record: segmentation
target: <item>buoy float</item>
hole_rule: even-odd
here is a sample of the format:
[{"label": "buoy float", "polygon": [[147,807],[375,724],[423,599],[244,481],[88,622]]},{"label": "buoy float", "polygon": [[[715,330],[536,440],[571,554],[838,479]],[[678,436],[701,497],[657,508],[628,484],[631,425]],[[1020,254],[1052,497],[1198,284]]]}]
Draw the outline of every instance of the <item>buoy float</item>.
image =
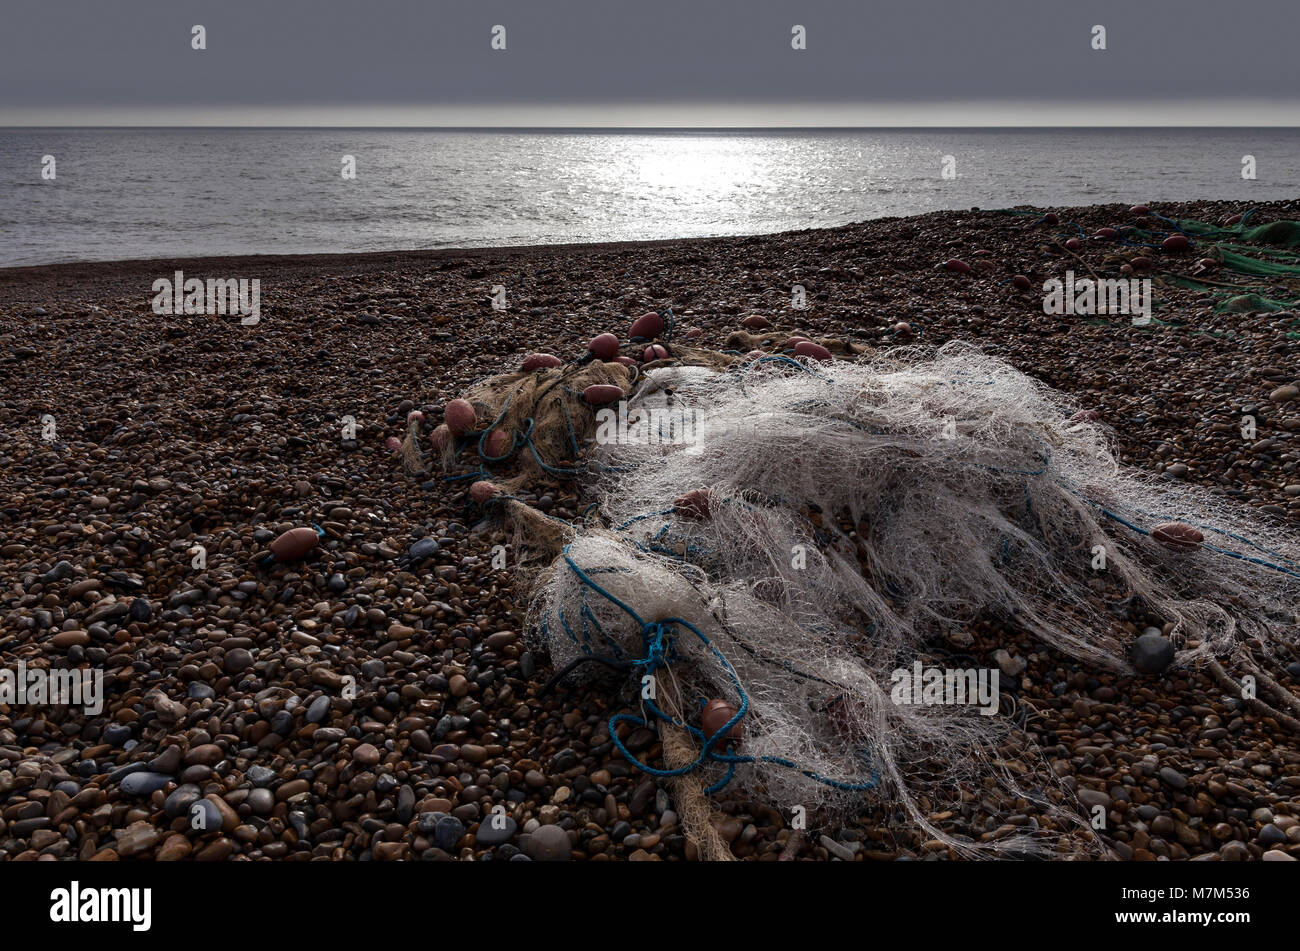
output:
[{"label": "buoy float", "polygon": [[754,331],[764,329],[771,325],[768,319],[760,315],[750,315],[741,322],[742,326],[749,330]]},{"label": "buoy float", "polygon": [[891,326],[892,331],[896,336],[903,337],[910,337],[912,333],[911,325],[908,322],[900,321]]},{"label": "buoy float", "polygon": [[1139,216],[1144,216],[1150,213],[1149,207],[1145,205],[1135,205],[1129,208],[1130,215],[1131,214]]},{"label": "buoy float", "polygon": [[703,334],[703,329],[696,327],[688,329],[684,335],[684,339],[690,340],[700,338]]},{"label": "buoy float", "polygon": [[407,419],[408,423],[414,423],[423,422],[424,418],[424,414],[418,410],[413,410],[407,413]]},{"label": "buoy float", "polygon": [[469,489],[470,498],[476,503],[482,505],[499,494],[502,490],[495,484],[486,480],[480,480],[474,482]]},{"label": "buoy float", "polygon": [[781,349],[793,349],[798,343],[808,341],[808,338],[803,336],[791,336],[781,345]]},{"label": "buoy float", "polygon": [[432,444],[435,449],[440,451],[445,448],[450,441],[452,435],[449,427],[444,423],[436,427],[433,432],[431,438]]},{"label": "buoy float", "polygon": [[748,352],[747,356],[753,359],[757,359],[768,355],[762,350],[755,349]]},{"label": "buoy float", "polygon": [[1240,223],[1244,216],[1239,213],[1228,217],[1223,222],[1224,226],[1232,226]]},{"label": "buoy float", "polygon": [[484,449],[486,456],[492,459],[497,459],[505,455],[511,449],[512,437],[503,430],[497,429],[489,433],[484,444]]},{"label": "buoy float", "polygon": [[606,362],[611,361],[618,355],[619,341],[613,333],[605,333],[599,335],[591,340],[588,347],[589,352],[596,358]]},{"label": "buoy float", "polygon": [[1086,409],[1078,412],[1070,418],[1070,423],[1085,423],[1083,422],[1093,423],[1098,422],[1101,418],[1100,414],[1097,410],[1091,409]]},{"label": "buoy float", "polygon": [[1104,227],[1097,230],[1093,236],[1108,239],[1116,237],[1118,233],[1115,228],[1108,227]]},{"label": "buoy float", "polygon": [[674,503],[674,509],[680,515],[688,519],[700,521],[708,519],[710,515],[710,498],[708,489],[693,489],[677,498]]},{"label": "buoy float", "polygon": [[386,438],[385,443],[386,448],[395,452],[400,450],[402,444],[398,437],[390,436]]},{"label": "buoy float", "polygon": [[1069,250],[1074,251],[1078,250],[1082,245],[1081,241],[1077,238],[1069,238],[1064,242],[1064,246]]},{"label": "buoy float", "polygon": [[521,366],[521,371],[526,372],[531,372],[543,368],[552,368],[561,366],[562,362],[559,358],[551,354],[545,353],[534,353],[526,357]]},{"label": "buoy float", "polygon": [[584,400],[593,405],[605,405],[617,401],[623,397],[623,391],[620,387],[610,384],[592,384],[583,391]]},{"label": "buoy float", "polygon": [[972,253],[974,256],[983,257],[992,255],[992,251],[985,249],[978,249]]},{"label": "buoy float", "polygon": [[668,351],[662,345],[654,344],[646,347],[643,353],[643,359],[647,362],[668,358]]},{"label": "buoy float", "polygon": [[808,340],[804,340],[795,345],[793,353],[797,356],[804,356],[813,358],[821,362],[829,362],[832,358],[830,351],[818,344]]},{"label": "buoy float", "polygon": [[949,271],[960,273],[970,273],[972,269],[967,263],[959,259],[954,258],[944,262],[944,268]]},{"label": "buoy float", "polygon": [[1029,278],[1022,274],[1018,274],[1013,277],[1012,281],[1015,287],[1021,290],[1028,290],[1031,286],[1031,282]]},{"label": "buoy float", "polygon": [[308,527],[296,527],[286,531],[273,540],[268,547],[278,562],[294,562],[302,559],[319,544],[319,537],[315,529]]},{"label": "buoy float", "polygon": [[1054,225],[1059,224],[1060,220],[1058,215],[1054,213],[1046,213],[1041,220],[1044,223]]},{"label": "buoy float", "polygon": [[[738,709],[725,700],[713,699],[708,702],[701,714],[701,727],[706,739],[711,739],[737,715]],[[742,720],[733,725],[726,735],[714,745],[713,750],[722,751],[729,745],[738,747],[743,739]]]},{"label": "buoy float", "polygon": [[1197,550],[1204,540],[1203,534],[1193,526],[1180,522],[1169,522],[1156,525],[1150,532],[1150,537],[1159,544],[1173,551],[1184,552]]},{"label": "buoy float", "polygon": [[620,354],[613,362],[619,365],[629,367],[634,367],[638,366],[637,361],[629,357]]},{"label": "buoy float", "polygon": [[477,416],[473,406],[466,400],[457,398],[449,402],[444,411],[445,423],[453,434],[463,435],[471,431],[475,428]]},{"label": "buoy float", "polygon": [[1130,264],[1126,263],[1120,266],[1120,273],[1126,276],[1130,275],[1134,272],[1134,268]]},{"label": "buoy float", "polygon": [[1144,256],[1139,256],[1131,259],[1130,263],[1134,269],[1143,270],[1151,268],[1151,260]]},{"label": "buoy float", "polygon": [[1180,252],[1188,249],[1191,243],[1187,236],[1182,234],[1176,234],[1166,237],[1161,243],[1161,248],[1166,251],[1173,252]]},{"label": "buoy float", "polygon": [[1198,261],[1198,265],[1203,269],[1212,269],[1217,268],[1219,262],[1211,258],[1203,258]]},{"label": "buoy float", "polygon": [[662,333],[664,328],[664,322],[658,313],[649,312],[644,314],[633,322],[630,329],[630,336],[634,338],[639,337],[647,339],[652,339]]}]

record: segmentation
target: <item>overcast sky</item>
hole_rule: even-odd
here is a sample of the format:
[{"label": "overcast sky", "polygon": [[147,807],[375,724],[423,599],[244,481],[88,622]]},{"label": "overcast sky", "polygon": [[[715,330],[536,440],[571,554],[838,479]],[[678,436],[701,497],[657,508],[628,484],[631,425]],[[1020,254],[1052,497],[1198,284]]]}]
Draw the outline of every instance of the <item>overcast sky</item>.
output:
[{"label": "overcast sky", "polygon": [[[773,125],[1296,125],[1300,114],[1300,0],[642,0],[5,0],[0,19],[0,125],[76,124],[750,126]],[[807,50],[791,49],[791,26],[806,27]],[[191,50],[192,25],[205,26],[207,50]],[[1091,49],[1092,26],[1105,25],[1107,50]],[[491,49],[492,27],[506,27],[506,50]]]}]

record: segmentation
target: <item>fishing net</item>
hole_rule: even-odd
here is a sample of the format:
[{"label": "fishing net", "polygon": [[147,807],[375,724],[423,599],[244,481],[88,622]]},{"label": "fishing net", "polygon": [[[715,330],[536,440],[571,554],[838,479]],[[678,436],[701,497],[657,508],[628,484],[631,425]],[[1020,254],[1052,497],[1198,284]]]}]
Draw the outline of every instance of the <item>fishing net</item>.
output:
[{"label": "fishing net", "polygon": [[[565,548],[535,580],[529,623],[559,668],[595,671],[588,658],[670,686],[681,707],[665,708],[654,688],[642,691],[640,712],[614,715],[609,732],[628,759],[653,776],[706,775],[711,793],[733,788],[782,808],[850,809],[871,796],[891,804],[927,835],[963,850],[977,845],[940,832],[930,817],[995,787],[1040,803],[1052,799],[1050,771],[1009,767],[1010,721],[970,702],[899,702],[900,673],[943,660],[943,647],[974,627],[1028,632],[1045,645],[1100,668],[1128,673],[1132,624],[1171,623],[1179,665],[1232,654],[1243,641],[1268,647],[1295,643],[1300,544],[1276,525],[1195,488],[1119,467],[1105,429],[1077,415],[1069,399],[969,345],[950,344],[936,351],[909,349],[822,364],[770,355],[728,367],[670,366],[649,370],[627,401],[628,431],[595,447],[592,489],[603,517],[547,540]],[[628,730],[662,722],[686,729],[696,748],[695,760],[675,767],[642,761],[622,744]],[[705,701],[728,703],[724,726],[704,730]],[[1030,847],[1013,836],[998,847]]]},{"label": "fishing net", "polygon": [[579,471],[576,467],[583,445],[593,437],[594,416],[584,394],[590,386],[613,385],[625,394],[630,391],[638,371],[622,364],[597,360],[529,371],[518,371],[485,379],[464,395],[475,411],[475,428],[460,438],[448,438],[441,450],[444,470],[455,465],[467,454],[477,455],[478,470],[455,478],[490,478],[493,466],[511,465],[518,471],[500,483],[507,490],[548,477],[574,477]]}]

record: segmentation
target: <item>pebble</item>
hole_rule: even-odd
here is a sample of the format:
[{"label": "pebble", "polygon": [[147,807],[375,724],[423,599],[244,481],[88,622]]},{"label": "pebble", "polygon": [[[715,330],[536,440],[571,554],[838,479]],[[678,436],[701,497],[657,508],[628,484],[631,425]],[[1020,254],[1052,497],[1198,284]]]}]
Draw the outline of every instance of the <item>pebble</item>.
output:
[{"label": "pebble", "polygon": [[1146,674],[1157,674],[1166,670],[1174,658],[1176,651],[1174,645],[1157,630],[1149,630],[1141,635],[1134,641],[1131,658],[1134,666],[1139,672]]},{"label": "pebble", "polygon": [[542,825],[529,834],[525,848],[528,855],[535,861],[569,861],[571,848],[568,834],[557,825]]}]

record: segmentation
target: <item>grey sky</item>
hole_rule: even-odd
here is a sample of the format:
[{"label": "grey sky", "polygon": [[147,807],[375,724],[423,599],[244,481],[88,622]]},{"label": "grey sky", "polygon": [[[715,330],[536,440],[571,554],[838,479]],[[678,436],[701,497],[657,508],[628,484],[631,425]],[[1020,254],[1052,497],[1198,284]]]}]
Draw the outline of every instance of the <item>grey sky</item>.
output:
[{"label": "grey sky", "polygon": [[[999,124],[1296,124],[1300,113],[1300,4],[1295,0],[794,0],[456,0],[45,0],[8,0],[0,24],[0,124],[489,124],[638,125]],[[807,51],[791,50],[790,29],[796,22],[807,27]],[[191,25],[207,27],[207,51],[190,49]],[[1107,26],[1107,51],[1090,49],[1092,25]],[[493,24],[507,27],[507,50],[489,48]]]}]

